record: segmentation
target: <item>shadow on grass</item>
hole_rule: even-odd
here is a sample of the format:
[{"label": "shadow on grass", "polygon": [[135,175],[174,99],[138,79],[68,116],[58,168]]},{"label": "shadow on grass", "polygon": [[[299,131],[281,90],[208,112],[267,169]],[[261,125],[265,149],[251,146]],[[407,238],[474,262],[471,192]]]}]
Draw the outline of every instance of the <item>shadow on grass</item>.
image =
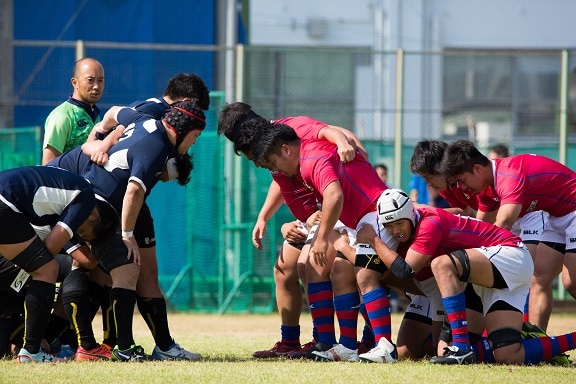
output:
[{"label": "shadow on grass", "polygon": [[217,355],[213,356],[206,357],[205,355],[201,362],[221,362],[244,363],[248,362],[263,363],[291,362],[314,362],[314,360],[300,359],[289,359],[281,357],[264,359],[260,358],[246,357],[247,358],[231,355]]}]

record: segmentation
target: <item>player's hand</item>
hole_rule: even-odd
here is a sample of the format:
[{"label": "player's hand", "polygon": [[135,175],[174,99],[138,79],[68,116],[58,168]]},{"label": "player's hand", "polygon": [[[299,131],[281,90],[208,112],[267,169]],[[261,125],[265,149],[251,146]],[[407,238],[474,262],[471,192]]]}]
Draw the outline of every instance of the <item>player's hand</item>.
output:
[{"label": "player's hand", "polygon": [[351,145],[349,143],[338,147],[338,154],[341,162],[346,163],[353,160],[355,158],[356,152],[355,148]]},{"label": "player's hand", "polygon": [[91,155],[91,161],[97,164],[97,165],[102,166],[108,162],[108,154],[105,152],[97,151]]},{"label": "player's hand", "polygon": [[356,237],[356,242],[359,243],[369,244],[373,244],[374,239],[377,235],[375,230],[372,225],[365,223],[363,223],[357,232]]},{"label": "player's hand", "polygon": [[306,221],[306,225],[308,230],[310,230],[314,225],[318,225],[320,223],[322,216],[322,211],[319,210],[310,215]]},{"label": "player's hand", "polygon": [[132,258],[134,264],[140,265],[141,263],[140,258],[139,249],[138,245],[134,236],[128,237],[124,237],[123,235],[122,239],[128,251],[127,258],[130,259]]},{"label": "player's hand", "polygon": [[328,264],[328,252],[327,254],[328,247],[328,243],[321,239],[317,238],[311,246],[309,253],[309,258],[313,259],[316,264],[320,266],[324,266]]},{"label": "player's hand", "polygon": [[292,243],[304,243],[307,237],[306,233],[301,224],[297,221],[293,221],[288,223],[283,224],[281,228],[281,232],[285,240]]},{"label": "player's hand", "polygon": [[263,248],[262,243],[262,239],[266,230],[267,224],[265,220],[257,220],[252,232],[252,242],[255,247],[260,250],[264,249]]}]

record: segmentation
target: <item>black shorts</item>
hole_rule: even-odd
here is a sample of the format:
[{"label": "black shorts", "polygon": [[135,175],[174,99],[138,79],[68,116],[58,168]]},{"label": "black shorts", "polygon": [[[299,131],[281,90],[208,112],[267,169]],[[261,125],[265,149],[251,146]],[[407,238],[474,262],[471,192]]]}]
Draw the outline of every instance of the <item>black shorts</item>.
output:
[{"label": "black shorts", "polygon": [[59,270],[57,280],[57,282],[62,282],[69,274],[72,269],[72,263],[73,259],[70,255],[64,254],[57,254],[55,257],[59,265]]},{"label": "black shorts", "polygon": [[355,261],[355,267],[359,267],[364,268],[378,272],[382,274],[386,272],[387,268],[382,261],[377,255],[373,254],[357,254]]},{"label": "black shorts", "polygon": [[36,234],[28,219],[22,214],[16,212],[2,201],[0,199],[0,228],[3,228],[0,232],[0,244],[15,244],[25,242],[33,238]]},{"label": "black shorts", "polygon": [[23,288],[18,295],[18,293],[10,294],[6,294],[2,293],[2,299],[0,302],[0,317],[19,315],[24,315],[24,304],[25,298],[26,288]]},{"label": "black shorts", "polygon": [[133,260],[127,258],[128,252],[120,233],[115,233],[104,236],[105,237],[96,241],[91,244],[91,249],[93,254],[100,263],[105,271],[111,271],[116,268],[125,265],[131,264]]},{"label": "black shorts", "polygon": [[147,204],[144,203],[139,213],[134,230],[134,235],[138,244],[139,248],[150,248],[155,246],[156,244],[154,225],[150,210]]}]

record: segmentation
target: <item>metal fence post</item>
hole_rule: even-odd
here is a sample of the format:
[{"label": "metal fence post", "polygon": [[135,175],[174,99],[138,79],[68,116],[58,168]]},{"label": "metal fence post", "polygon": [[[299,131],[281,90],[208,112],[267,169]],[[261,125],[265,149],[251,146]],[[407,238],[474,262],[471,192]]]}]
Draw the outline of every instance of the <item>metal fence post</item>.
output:
[{"label": "metal fence post", "polygon": [[81,59],[85,57],[85,45],[83,40],[77,40],[75,46],[75,53],[76,61]]},{"label": "metal fence post", "polygon": [[397,50],[396,63],[396,97],[395,120],[394,154],[394,185],[398,186],[402,185],[401,175],[402,163],[403,133],[403,105],[404,73],[404,52],[401,48]]}]

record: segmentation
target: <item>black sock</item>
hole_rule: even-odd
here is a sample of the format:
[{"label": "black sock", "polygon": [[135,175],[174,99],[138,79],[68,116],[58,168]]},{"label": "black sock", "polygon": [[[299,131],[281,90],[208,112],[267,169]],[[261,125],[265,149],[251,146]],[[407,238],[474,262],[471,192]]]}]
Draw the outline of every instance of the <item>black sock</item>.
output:
[{"label": "black sock", "polygon": [[61,342],[62,337],[69,327],[69,324],[67,319],[52,313],[50,316],[47,328],[44,337],[50,344],[58,338]]},{"label": "black sock", "polygon": [[117,343],[117,339],[116,328],[114,319],[114,315],[111,304],[110,297],[111,287],[106,286],[102,288],[100,298],[100,303],[102,320],[103,330],[103,343],[113,348]]},{"label": "black sock", "polygon": [[88,290],[88,283],[86,273],[81,269],[76,269],[71,271],[62,284],[62,298],[66,314],[71,325],[77,337],[77,343],[85,349],[90,350],[98,346],[94,336],[92,325],[93,313]]},{"label": "black sock", "polygon": [[117,343],[118,349],[123,350],[131,348],[134,344],[132,324],[133,320],[134,309],[136,302],[136,291],[122,288],[111,288],[110,295],[117,331]]},{"label": "black sock", "polygon": [[31,280],[25,299],[26,316],[25,321],[25,333],[24,348],[29,352],[34,354],[39,352],[42,338],[46,330],[52,308],[53,308],[55,295],[55,284],[36,280]]},{"label": "black sock", "polygon": [[12,340],[16,334],[20,334],[20,339],[17,345],[22,346],[23,334],[22,332],[24,320],[20,315],[8,315],[5,317],[0,317],[0,359],[7,358],[12,358],[11,348],[11,344],[16,340]]},{"label": "black sock", "polygon": [[167,308],[165,300],[163,297],[159,298],[149,298],[137,296],[137,303],[139,311],[151,331],[157,346],[163,351],[167,351],[174,341],[170,334],[167,316]]}]

